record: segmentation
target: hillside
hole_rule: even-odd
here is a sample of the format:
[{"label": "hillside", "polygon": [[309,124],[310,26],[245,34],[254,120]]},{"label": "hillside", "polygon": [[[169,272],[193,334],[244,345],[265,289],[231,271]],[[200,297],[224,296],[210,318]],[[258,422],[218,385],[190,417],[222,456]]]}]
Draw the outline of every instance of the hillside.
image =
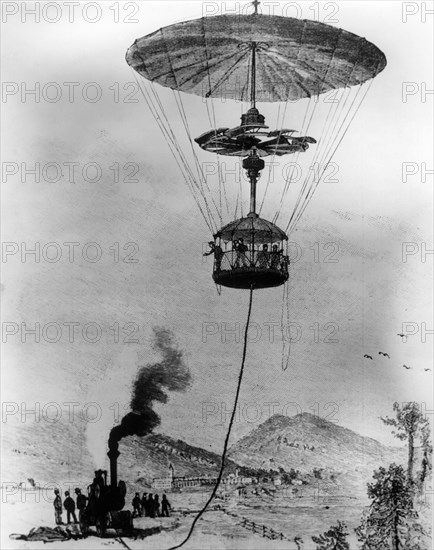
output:
[{"label": "hillside", "polygon": [[[89,483],[93,477],[93,472],[96,466],[108,469],[108,459],[101,465],[94,465],[91,457],[86,447],[84,425],[80,426],[78,422],[72,424],[60,422],[51,425],[36,423],[30,425],[18,424],[15,430],[4,431],[2,435],[2,458],[6,467],[2,469],[2,481],[16,483],[24,482],[29,478],[34,478],[41,486],[50,483],[64,483],[66,479],[82,485]],[[139,479],[144,485],[154,477],[167,476],[169,464],[173,465],[176,476],[214,476],[219,470],[222,458],[217,454],[161,434],[152,434],[146,437],[128,437],[122,440],[119,447],[120,455],[118,462],[119,477],[127,482],[131,487],[136,485]],[[237,466],[229,459],[226,465],[226,472],[234,472]]]},{"label": "hillside", "polygon": [[[372,439],[363,437],[352,431],[310,414],[305,413],[292,417],[275,415],[232,446],[229,451],[226,473],[234,472],[237,465],[251,469],[278,470],[282,468],[289,473],[291,468],[313,477],[313,470],[323,469],[322,480],[334,476],[345,490],[365,494],[366,483],[379,465],[395,462],[405,463],[406,453],[404,448],[389,448]],[[35,423],[31,425],[17,425],[15,432],[3,433],[3,461],[9,470],[2,472],[3,480],[18,483],[32,477],[42,485],[46,483],[62,483],[67,479],[85,485],[90,481],[95,466],[108,468],[108,460],[102,465],[94,465],[86,447],[84,435],[84,426],[60,422],[51,426]],[[177,476],[213,476],[218,472],[222,458],[217,454],[161,434],[152,434],[146,437],[127,437],[120,442],[119,477],[125,480],[131,488],[148,484],[153,477],[165,476],[171,462]]]},{"label": "hillside", "polygon": [[406,451],[402,448],[389,448],[373,439],[361,436],[353,431],[308,413],[304,413],[291,417],[275,415],[232,446],[229,451],[229,457],[239,464],[251,467],[278,470],[281,466],[286,472],[292,468],[304,473],[323,468],[326,472],[335,474],[347,490],[355,490],[360,487],[362,494],[374,468],[393,462],[405,463]]}]

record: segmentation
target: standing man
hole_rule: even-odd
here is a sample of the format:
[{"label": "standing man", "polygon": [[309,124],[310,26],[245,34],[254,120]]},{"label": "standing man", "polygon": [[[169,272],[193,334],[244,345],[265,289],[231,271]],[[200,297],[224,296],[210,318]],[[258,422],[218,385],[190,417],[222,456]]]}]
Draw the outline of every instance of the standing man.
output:
[{"label": "standing man", "polygon": [[133,511],[133,518],[137,517],[137,516],[141,517],[141,500],[138,492],[136,492],[134,497],[132,501]]},{"label": "standing man", "polygon": [[169,511],[171,507],[171,506],[165,494],[163,494],[162,499],[161,505],[162,507],[162,511],[161,513],[162,517],[169,517]]},{"label": "standing man", "polygon": [[148,517],[154,518],[155,516],[154,500],[153,495],[152,493],[149,493],[147,503],[147,509]]},{"label": "standing man", "polygon": [[141,503],[142,509],[142,514],[143,512],[145,516],[148,516],[147,509],[147,493],[145,492],[142,497]]},{"label": "standing man", "polygon": [[155,517],[160,517],[160,507],[159,496],[157,493],[154,498],[154,513]]},{"label": "standing man", "polygon": [[71,523],[70,518],[71,520],[71,515],[75,523],[78,523],[75,512],[75,503],[74,501],[70,496],[69,490],[65,492],[65,497],[66,497],[63,504],[67,513],[67,524]]},{"label": "standing man", "polygon": [[222,249],[219,245],[217,245],[212,241],[211,240],[208,244],[210,248],[210,251],[203,254],[203,256],[208,256],[212,254],[214,254],[215,262],[215,271],[220,271],[221,269],[221,264],[224,253]]},{"label": "standing man", "polygon": [[61,525],[63,524],[62,519],[62,512],[63,508],[62,506],[62,502],[59,489],[55,489],[54,491],[55,495],[56,495],[53,503],[55,514],[55,521],[56,525]]},{"label": "standing man", "polygon": [[81,522],[84,511],[86,507],[87,497],[80,492],[82,491],[78,488],[75,489],[76,497],[76,505],[79,512],[79,522]]}]

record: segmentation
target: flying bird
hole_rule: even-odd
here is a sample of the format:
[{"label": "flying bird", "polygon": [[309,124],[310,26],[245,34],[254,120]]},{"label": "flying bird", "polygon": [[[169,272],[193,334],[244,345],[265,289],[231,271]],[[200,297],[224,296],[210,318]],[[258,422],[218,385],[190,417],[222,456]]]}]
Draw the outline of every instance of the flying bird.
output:
[{"label": "flying bird", "polygon": [[380,350],[379,354],[390,359],[390,357],[388,353],[382,352]]},{"label": "flying bird", "polygon": [[373,360],[373,357],[369,355],[365,354],[364,357],[365,358],[367,358]]},{"label": "flying bird", "polygon": [[401,334],[403,333],[398,333],[397,335],[402,338],[406,336],[407,335]]},{"label": "flying bird", "polygon": [[404,364],[403,367],[408,370],[412,368],[410,367],[408,367],[408,366]]},{"label": "flying bird", "polygon": [[431,372],[431,369],[427,368],[426,368],[423,370]]}]

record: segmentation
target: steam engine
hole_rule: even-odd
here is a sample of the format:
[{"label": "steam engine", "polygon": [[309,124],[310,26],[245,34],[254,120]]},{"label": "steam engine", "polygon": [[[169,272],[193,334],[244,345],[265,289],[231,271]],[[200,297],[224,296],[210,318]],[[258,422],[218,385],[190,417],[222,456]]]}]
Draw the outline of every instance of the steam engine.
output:
[{"label": "steam engine", "polygon": [[98,536],[102,537],[108,528],[127,530],[131,530],[133,526],[131,511],[126,510],[122,510],[125,504],[126,489],[126,485],[124,481],[117,481],[117,460],[119,456],[118,444],[111,444],[108,454],[110,461],[110,485],[107,481],[107,470],[96,470],[93,483],[88,486],[88,503],[80,518],[80,526],[83,533],[87,533],[90,525],[95,525]]}]

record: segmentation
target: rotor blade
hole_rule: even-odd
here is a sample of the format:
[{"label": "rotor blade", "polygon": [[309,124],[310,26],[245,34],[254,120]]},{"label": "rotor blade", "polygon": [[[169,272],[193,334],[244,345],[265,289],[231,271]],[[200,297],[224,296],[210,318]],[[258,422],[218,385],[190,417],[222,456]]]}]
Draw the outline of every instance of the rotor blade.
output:
[{"label": "rotor blade", "polygon": [[280,135],[284,135],[286,134],[298,132],[297,130],[289,129],[284,129],[280,130],[276,130],[270,131],[267,135],[268,137],[272,137]]}]

